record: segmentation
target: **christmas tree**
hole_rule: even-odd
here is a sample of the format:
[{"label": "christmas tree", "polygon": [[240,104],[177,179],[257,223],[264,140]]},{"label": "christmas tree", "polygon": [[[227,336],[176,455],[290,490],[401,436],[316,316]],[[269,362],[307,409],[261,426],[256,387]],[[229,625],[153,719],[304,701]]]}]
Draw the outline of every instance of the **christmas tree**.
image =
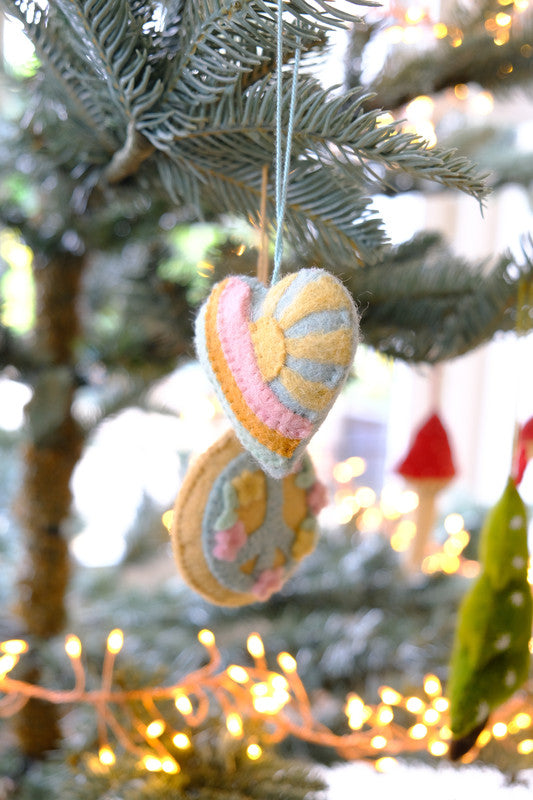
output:
[{"label": "christmas tree", "polygon": [[[73,411],[81,390],[94,387],[100,400],[91,425],[134,400],[192,350],[192,314],[209,280],[188,268],[178,238],[198,225],[213,247],[206,277],[255,273],[256,248],[243,249],[224,234],[226,220],[241,218],[273,230],[277,212],[275,190],[278,8],[275,2],[142,2],[102,0],[44,5],[32,2],[5,2],[6,14],[19,20],[36,50],[29,77],[2,75],[6,109],[2,137],[0,217],[12,247],[30,248],[36,319],[23,330],[4,316],[0,331],[1,364],[31,385],[22,476],[15,505],[22,546],[13,614],[6,618],[6,642],[33,642],[31,658],[6,646],[5,658],[21,658],[18,677],[25,685],[46,683],[57,660],[57,635],[65,630],[69,559],[65,528],[71,501],[69,482],[87,436]],[[528,287],[533,269],[526,252],[472,264],[454,255],[440,237],[429,232],[399,246],[391,246],[371,195],[413,188],[460,190],[482,204],[490,187],[514,178],[515,163],[501,143],[507,131],[468,132],[445,147],[385,116],[420,96],[475,82],[485,89],[528,84],[528,16],[516,2],[511,10],[493,2],[451,21],[418,19],[433,38],[423,55],[404,45],[394,49],[377,77],[368,80],[361,66],[385,28],[404,28],[360,3],[348,11],[334,3],[292,0],[283,4],[282,35],[283,82],[279,110],[284,137],[291,117],[291,76],[296,89],[285,218],[285,272],[317,265],[339,275],[360,307],[364,342],[385,354],[411,362],[438,362],[467,352],[500,331],[530,328]],[[377,574],[397,568],[387,549],[360,553],[360,563],[346,562],[346,541],[329,549],[323,588],[316,590],[322,550],[290,588],[271,600],[273,649],[307,648],[309,663],[321,662],[316,684],[366,692],[397,677],[386,653],[372,653],[371,633],[382,643],[388,635],[361,623],[360,682],[355,686],[345,614],[355,626],[353,598],[345,611],[343,581],[335,588],[338,563],[345,563],[347,584],[367,568]],[[179,760],[183,783],[174,783],[178,764],[163,731],[147,739],[169,781],[145,791],[186,791],[186,787],[229,788],[239,796],[252,796],[254,760],[263,730],[246,731],[245,750],[227,742],[243,741],[215,721],[183,734],[195,739],[195,758]],[[36,758],[57,747],[61,737],[57,705],[36,693],[13,715],[21,753]],[[332,91],[317,79],[317,55],[325,49],[331,31],[346,25],[352,30],[348,79],[352,88]],[[179,657],[172,674],[179,675],[200,667],[202,650],[191,644],[198,625],[183,599],[181,641],[157,642],[155,670]],[[107,790],[114,755],[100,735],[79,745],[100,752],[99,769],[86,762],[75,765],[96,797]],[[228,630],[249,617],[262,627],[256,611],[210,611],[210,626],[227,632],[223,638],[237,665],[245,656]],[[300,773],[264,760],[264,797],[278,796],[274,776],[285,769],[285,791],[301,797]],[[461,587],[439,580],[419,592],[412,619],[440,592],[455,606]],[[110,607],[99,611],[94,596],[88,638],[99,620],[113,626],[111,587],[99,586]],[[321,602],[338,610],[328,633],[312,646]],[[127,724],[147,729],[153,716],[149,692]],[[158,682],[141,671],[117,678],[128,691]],[[379,607],[374,579],[362,584],[360,607]],[[128,766],[114,780],[134,797],[142,795]],[[420,672],[437,671],[447,655],[434,646]],[[375,753],[376,747],[331,739],[343,753]],[[68,655],[80,680],[78,644],[72,639]],[[298,611],[284,622],[278,608],[289,598]],[[121,647],[108,640],[103,673]],[[351,730],[357,731],[358,700],[352,697]],[[501,156],[491,177],[485,176],[496,150]],[[81,632],[81,615],[72,608],[70,618]],[[270,686],[275,677],[267,670],[258,683]],[[98,661],[96,641],[88,646],[91,660]],[[450,619],[440,623],[449,642]],[[411,589],[398,589],[403,604]],[[301,53],[301,68],[295,69],[295,53]],[[314,746],[331,742],[317,735]],[[528,182],[527,166],[517,173]],[[267,669],[257,654],[256,669]],[[244,774],[242,786],[230,776]],[[481,162],[480,170],[463,153]]]}]

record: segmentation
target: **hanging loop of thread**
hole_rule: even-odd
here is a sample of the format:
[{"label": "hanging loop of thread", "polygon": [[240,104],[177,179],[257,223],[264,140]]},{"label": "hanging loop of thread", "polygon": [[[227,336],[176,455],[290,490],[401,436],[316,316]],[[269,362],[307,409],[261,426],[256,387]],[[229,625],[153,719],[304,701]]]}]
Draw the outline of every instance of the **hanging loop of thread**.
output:
[{"label": "hanging loop of thread", "polygon": [[300,55],[299,39],[295,51],[289,110],[284,159],[282,153],[282,93],[283,39],[282,35],[283,25],[283,0],[278,0],[277,41],[277,53],[276,78],[277,82],[276,105],[276,143],[275,166],[276,192],[276,230],[272,284],[279,281],[283,248],[283,223],[286,204],[292,137],[294,122],[294,113],[296,101],[296,94]]},{"label": "hanging loop of thread", "polygon": [[268,285],[268,272],[269,268],[268,261],[268,242],[267,219],[267,201],[268,179],[268,165],[264,164],[262,170],[261,198],[260,211],[260,230],[259,251],[257,265],[257,277],[263,284]]}]

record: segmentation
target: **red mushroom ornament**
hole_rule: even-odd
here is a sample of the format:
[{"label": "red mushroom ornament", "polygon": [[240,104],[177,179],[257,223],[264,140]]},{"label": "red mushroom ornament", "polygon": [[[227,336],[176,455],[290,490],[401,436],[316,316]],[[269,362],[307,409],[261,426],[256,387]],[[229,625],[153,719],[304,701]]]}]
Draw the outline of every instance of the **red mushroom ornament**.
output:
[{"label": "red mushroom ornament", "polygon": [[521,482],[528,463],[533,457],[533,416],[519,429],[513,460],[512,477],[518,486]]},{"label": "red mushroom ornament", "polygon": [[526,457],[528,461],[533,457],[533,417],[531,417],[523,426],[520,433],[520,441],[524,449]]},{"label": "red mushroom ornament", "polygon": [[438,493],[448,485],[456,473],[453,461],[448,435],[438,415],[434,413],[416,433],[414,441],[406,457],[396,469],[409,483],[419,496],[419,502],[416,513],[416,534],[409,554],[408,565],[412,570],[420,570],[423,560],[426,555],[427,545],[435,523],[436,513],[435,499]]}]

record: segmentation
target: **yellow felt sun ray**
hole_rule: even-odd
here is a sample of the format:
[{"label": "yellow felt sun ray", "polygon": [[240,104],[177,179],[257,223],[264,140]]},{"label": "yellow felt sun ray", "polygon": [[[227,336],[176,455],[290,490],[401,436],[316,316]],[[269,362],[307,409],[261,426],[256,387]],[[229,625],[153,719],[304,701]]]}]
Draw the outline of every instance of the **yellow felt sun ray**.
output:
[{"label": "yellow felt sun ray", "polygon": [[279,320],[279,325],[285,331],[303,318],[314,312],[328,311],[350,310],[350,304],[346,291],[340,282],[332,280],[329,275],[322,275],[316,280],[303,287],[297,296],[282,313]]},{"label": "yellow felt sun ray", "polygon": [[297,358],[306,358],[321,363],[331,363],[345,366],[351,362],[353,349],[353,337],[351,331],[344,329],[334,331],[311,333],[299,338],[286,338],[285,347],[288,354]]},{"label": "yellow felt sun ray", "polygon": [[281,383],[294,399],[300,404],[304,406],[311,411],[320,411],[332,403],[334,396],[334,392],[322,383],[308,380],[298,373],[285,367],[279,372],[279,379]]}]

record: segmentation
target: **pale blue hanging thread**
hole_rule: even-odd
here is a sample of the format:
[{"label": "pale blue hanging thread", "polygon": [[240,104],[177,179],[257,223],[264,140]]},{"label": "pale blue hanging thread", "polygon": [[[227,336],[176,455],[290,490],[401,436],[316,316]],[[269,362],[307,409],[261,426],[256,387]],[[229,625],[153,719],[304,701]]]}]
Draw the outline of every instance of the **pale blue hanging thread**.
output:
[{"label": "pale blue hanging thread", "polygon": [[283,239],[282,234],[287,194],[291,147],[296,99],[297,80],[300,57],[300,46],[296,48],[295,52],[293,76],[292,81],[284,160],[282,154],[282,64],[283,58],[282,43],[282,28],[283,0],[278,0],[277,41],[277,64],[276,77],[277,81],[276,110],[275,188],[276,192],[276,230],[273,271],[271,282],[273,284],[279,281],[283,248]]}]

